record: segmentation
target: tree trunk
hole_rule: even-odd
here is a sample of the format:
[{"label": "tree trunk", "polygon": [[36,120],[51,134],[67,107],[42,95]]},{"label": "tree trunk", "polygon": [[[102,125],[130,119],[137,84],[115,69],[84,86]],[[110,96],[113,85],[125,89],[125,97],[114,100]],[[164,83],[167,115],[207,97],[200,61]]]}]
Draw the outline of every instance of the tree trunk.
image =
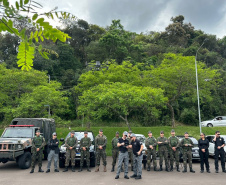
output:
[{"label": "tree trunk", "polygon": [[119,117],[125,121],[128,127],[129,131],[131,131],[131,130],[127,117],[127,115],[125,115],[125,118],[120,115]]},{"label": "tree trunk", "polygon": [[175,126],[175,122],[174,113],[174,109],[171,104],[170,106],[170,103],[167,103],[168,108],[170,109],[172,122],[172,128],[176,127]]}]

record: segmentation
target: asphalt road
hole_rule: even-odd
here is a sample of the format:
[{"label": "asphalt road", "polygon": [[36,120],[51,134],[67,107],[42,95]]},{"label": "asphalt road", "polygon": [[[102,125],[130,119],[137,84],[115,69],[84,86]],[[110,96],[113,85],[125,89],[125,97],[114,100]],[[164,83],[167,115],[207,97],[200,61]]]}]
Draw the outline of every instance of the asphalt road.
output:
[{"label": "asphalt road", "polygon": [[[0,185],[34,185],[38,184],[44,185],[48,185],[52,184],[57,185],[81,185],[85,184],[87,185],[91,184],[96,185],[119,185],[127,183],[132,184],[143,184],[174,185],[176,184],[185,185],[197,184],[202,185],[202,184],[209,185],[225,185],[226,179],[226,173],[219,172],[221,173],[216,174],[214,168],[214,160],[210,157],[210,166],[211,172],[210,174],[206,173],[200,174],[200,166],[199,162],[193,162],[193,169],[197,172],[193,174],[189,172],[185,173],[180,172],[180,173],[175,170],[172,172],[154,172],[152,167],[150,173],[143,169],[142,180],[128,179],[124,179],[124,174],[121,172],[120,177],[117,181],[114,178],[116,174],[115,172],[110,172],[111,168],[111,164],[112,158],[108,156],[107,161],[108,163],[107,168],[108,172],[103,172],[103,167],[102,165],[99,172],[94,172],[96,168],[92,168],[92,172],[87,172],[85,168],[82,172],[78,172],[79,167],[76,167],[76,172],[71,172],[71,170],[65,173],[63,173],[61,168],[59,173],[53,172],[54,170],[52,168],[50,173],[38,173],[38,167],[35,168],[35,173],[30,174],[30,169],[24,170],[19,169],[15,162],[9,162],[5,164],[0,163]],[[43,161],[43,170],[46,171],[47,161]],[[129,166],[129,176],[133,174],[130,170]]]}]

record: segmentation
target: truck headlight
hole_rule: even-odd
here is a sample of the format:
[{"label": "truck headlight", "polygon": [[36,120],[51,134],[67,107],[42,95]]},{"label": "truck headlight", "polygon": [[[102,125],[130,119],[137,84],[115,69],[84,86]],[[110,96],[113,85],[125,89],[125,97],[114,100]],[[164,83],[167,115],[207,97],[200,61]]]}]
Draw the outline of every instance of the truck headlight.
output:
[{"label": "truck headlight", "polygon": [[23,147],[20,145],[18,145],[18,149],[21,149]]}]

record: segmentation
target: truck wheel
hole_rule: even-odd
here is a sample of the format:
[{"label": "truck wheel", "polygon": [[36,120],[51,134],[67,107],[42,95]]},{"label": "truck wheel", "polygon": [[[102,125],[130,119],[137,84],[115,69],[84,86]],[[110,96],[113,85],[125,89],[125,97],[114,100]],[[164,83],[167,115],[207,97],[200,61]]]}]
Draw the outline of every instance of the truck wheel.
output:
[{"label": "truck wheel", "polygon": [[207,127],[213,127],[213,126],[210,122],[209,124],[208,122]]},{"label": "truck wheel", "polygon": [[59,166],[60,168],[64,168],[65,166],[65,165],[64,161],[60,160],[59,161]]},{"label": "truck wheel", "polygon": [[18,164],[21,169],[28,169],[31,165],[31,153],[27,152],[24,153],[24,154],[20,156],[18,160]]}]

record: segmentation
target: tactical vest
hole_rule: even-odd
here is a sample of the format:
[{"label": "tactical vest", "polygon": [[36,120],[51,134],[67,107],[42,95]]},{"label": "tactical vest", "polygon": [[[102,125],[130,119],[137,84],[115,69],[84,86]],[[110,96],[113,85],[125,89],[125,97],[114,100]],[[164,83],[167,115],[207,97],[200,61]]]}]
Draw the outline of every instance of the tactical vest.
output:
[{"label": "tactical vest", "polygon": [[105,142],[106,138],[107,137],[103,135],[103,136],[98,135],[97,138],[97,143],[95,144],[99,145],[103,145]]},{"label": "tactical vest", "polygon": [[80,144],[81,142],[81,147],[85,147],[89,146],[91,139],[89,137],[85,138],[85,137],[81,139]]},{"label": "tactical vest", "polygon": [[118,149],[119,151],[119,147],[117,147],[118,139],[120,138],[114,137],[112,141],[112,148],[117,150]]},{"label": "tactical vest", "polygon": [[71,147],[72,147],[76,144],[76,140],[75,137],[69,137],[67,140],[67,144]]},{"label": "tactical vest", "polygon": [[[188,144],[192,144],[191,141],[191,139],[187,138],[189,139],[183,138],[182,143],[182,145]],[[184,152],[185,151],[192,151],[192,146],[182,146]]]},{"label": "tactical vest", "polygon": [[176,147],[178,145],[178,141],[177,137],[174,136],[173,138],[172,135],[169,139],[169,140],[171,147]]}]

